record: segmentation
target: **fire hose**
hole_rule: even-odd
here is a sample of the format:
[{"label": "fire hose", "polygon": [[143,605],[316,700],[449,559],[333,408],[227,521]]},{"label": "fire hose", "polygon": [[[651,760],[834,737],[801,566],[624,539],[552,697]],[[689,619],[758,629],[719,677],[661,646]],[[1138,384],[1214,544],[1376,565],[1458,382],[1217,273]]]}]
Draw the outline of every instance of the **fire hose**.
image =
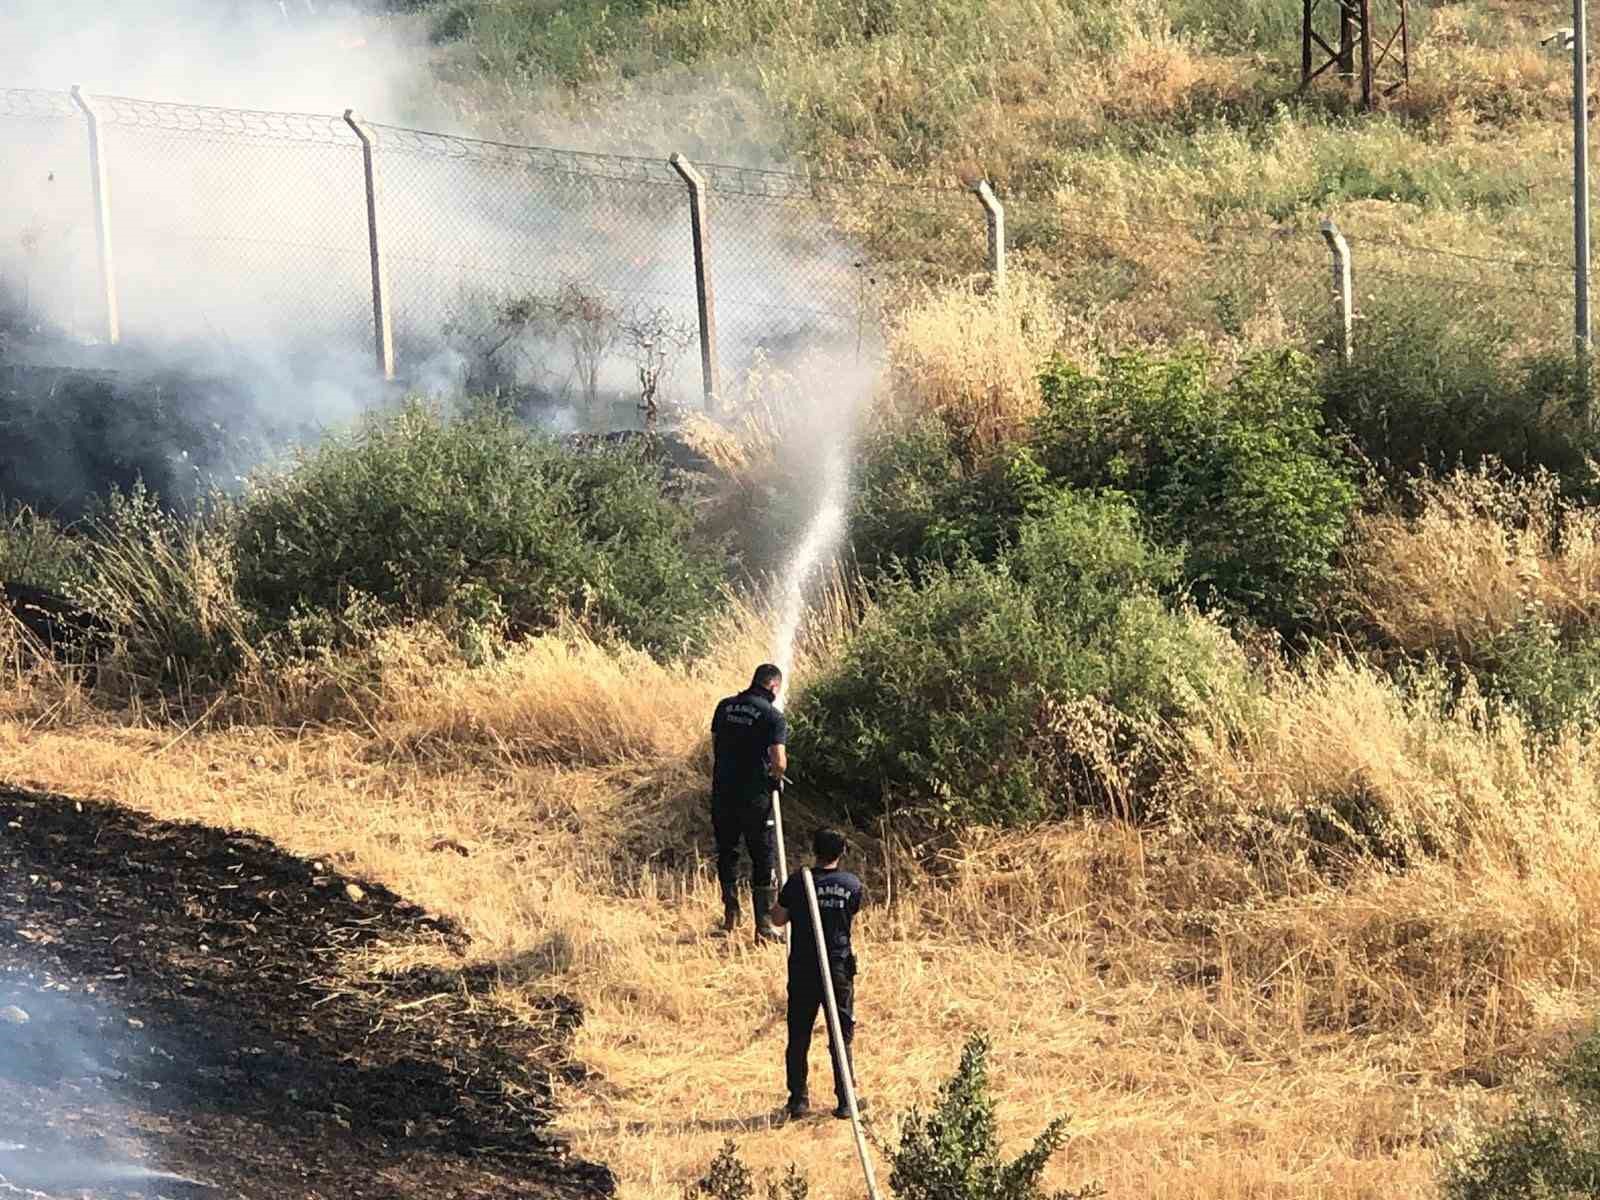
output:
[{"label": "fire hose", "polygon": [[[778,863],[778,875],[780,886],[788,880],[786,849],[781,804],[781,787],[772,789],[771,799]],[[783,929],[784,941],[788,943],[790,936],[790,927],[786,924]]]}]

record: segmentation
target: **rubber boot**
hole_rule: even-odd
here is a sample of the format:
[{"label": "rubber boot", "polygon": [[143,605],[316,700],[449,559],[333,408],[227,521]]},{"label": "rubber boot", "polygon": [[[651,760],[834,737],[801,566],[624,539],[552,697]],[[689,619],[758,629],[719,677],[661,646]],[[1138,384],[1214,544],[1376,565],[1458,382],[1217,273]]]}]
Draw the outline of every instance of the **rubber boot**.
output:
[{"label": "rubber boot", "polygon": [[724,896],[724,916],[721,928],[724,933],[732,933],[737,928],[741,915],[739,902],[736,897]]},{"label": "rubber boot", "polygon": [[757,938],[762,941],[779,942],[783,941],[783,933],[770,921],[770,910],[777,901],[778,888],[753,888],[753,894],[755,909],[755,922]]}]

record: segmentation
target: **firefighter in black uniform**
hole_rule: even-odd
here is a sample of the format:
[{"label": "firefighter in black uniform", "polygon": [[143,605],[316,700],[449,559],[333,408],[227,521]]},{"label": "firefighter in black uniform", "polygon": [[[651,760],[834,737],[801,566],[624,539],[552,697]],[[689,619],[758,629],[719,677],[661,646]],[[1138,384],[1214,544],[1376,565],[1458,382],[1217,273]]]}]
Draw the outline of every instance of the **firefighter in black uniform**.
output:
[{"label": "firefighter in black uniform", "polygon": [[[786,881],[771,914],[775,926],[792,923],[788,964],[786,1075],[788,1094],[786,1114],[793,1119],[809,1113],[808,1056],[818,1010],[826,1003],[803,876],[798,871]],[[862,903],[864,891],[859,877],[838,867],[846,845],[843,835],[832,829],[819,829],[813,838],[814,865],[812,873],[845,1054],[854,1073],[852,1048],[854,1033],[853,1001],[857,962],[851,943],[851,924]],[[830,1026],[829,1041],[836,1097],[835,1117],[848,1120],[850,1116],[839,1055]],[[866,1102],[857,1096],[857,1111],[866,1109]]]},{"label": "firefighter in black uniform", "polygon": [[713,764],[712,809],[718,872],[724,905],[724,930],[732,932],[741,918],[738,891],[738,850],[742,840],[750,856],[756,933],[760,940],[782,941],[782,935],[771,923],[769,912],[778,891],[775,876],[776,846],[771,794],[781,788],[786,765],[787,723],[775,703],[782,683],[782,670],[770,663],[757,667],[749,688],[718,703],[712,720]]}]

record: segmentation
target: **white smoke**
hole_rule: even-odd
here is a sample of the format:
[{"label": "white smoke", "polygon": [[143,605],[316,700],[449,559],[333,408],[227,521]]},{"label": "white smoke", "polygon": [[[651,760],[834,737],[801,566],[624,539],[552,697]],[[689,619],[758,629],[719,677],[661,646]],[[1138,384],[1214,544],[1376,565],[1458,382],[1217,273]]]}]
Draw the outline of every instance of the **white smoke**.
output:
[{"label": "white smoke", "polygon": [[75,83],[91,92],[183,104],[289,112],[336,113],[352,106],[373,120],[402,124],[423,120],[434,125],[448,116],[432,99],[424,28],[413,20],[384,19],[318,0],[313,9],[300,0],[280,6],[275,0],[75,0],[10,0],[0,8],[0,45],[6,46],[6,86],[66,90]]},{"label": "white smoke", "polygon": [[[119,1110],[115,1088],[162,1085],[146,1075],[159,1073],[160,1052],[109,1005],[89,995],[57,993],[31,987],[19,991],[0,986],[0,1093],[19,1085],[31,1100],[18,1111],[0,1113],[0,1192],[34,1195],[110,1187],[134,1188],[144,1183],[192,1184],[201,1182],[150,1167],[146,1161],[149,1153],[127,1123],[108,1116]],[[92,1140],[69,1137],[50,1116],[54,1107],[77,1112],[89,1108],[101,1110]],[[116,1030],[115,1036],[97,1035],[93,1030]]]},{"label": "white smoke", "polygon": [[[339,117],[350,108],[370,122],[448,132],[530,136],[586,149],[650,155],[645,185],[529,169],[529,159],[470,147],[441,156],[438,142],[388,141],[379,152],[383,231],[399,374],[406,390],[445,397],[484,380],[483,346],[494,344],[493,379],[546,398],[540,417],[555,432],[583,426],[581,373],[570,335],[535,322],[503,344],[495,316],[509,297],[549,293],[562,280],[600,289],[612,307],[659,306],[691,334],[667,375],[661,399],[697,408],[701,391],[686,193],[662,160],[677,149],[704,163],[781,166],[761,143],[771,127],[750,98],[680,71],[616,89],[586,125],[569,109],[468,130],[436,81],[427,22],[286,0],[12,0],[0,5],[7,85],[62,91],[77,83],[102,112],[123,348],[106,348],[85,127],[76,114],[33,121],[0,115],[0,355],[48,366],[180,367],[192,377],[226,379],[230,429],[338,426],[394,394],[375,379],[364,185],[359,142]],[[764,359],[801,374],[783,454],[814,486],[815,525],[783,582],[779,659],[788,667],[810,584],[842,531],[853,415],[870,384],[860,348],[865,307],[858,249],[797,206],[734,197],[714,203],[713,258],[724,391],[735,392],[745,366]],[[601,353],[597,376],[609,423],[638,422],[638,348],[618,336]],[[114,96],[171,104],[321,116],[290,121],[219,118],[120,104]],[[5,303],[20,306],[36,335],[3,344]],[[222,484],[252,464],[230,463]]]}]

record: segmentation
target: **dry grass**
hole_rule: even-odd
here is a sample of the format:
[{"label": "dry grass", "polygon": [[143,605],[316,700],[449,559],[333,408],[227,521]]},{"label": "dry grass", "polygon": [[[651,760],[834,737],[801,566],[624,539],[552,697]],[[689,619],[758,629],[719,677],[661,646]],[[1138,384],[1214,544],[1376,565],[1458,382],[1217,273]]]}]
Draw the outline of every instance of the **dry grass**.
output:
[{"label": "dry grass", "polygon": [[1344,598],[1386,642],[1412,655],[1433,652],[1465,657],[1535,609],[1562,628],[1588,623],[1600,616],[1600,512],[1564,501],[1554,477],[1513,478],[1491,465],[1442,477],[1414,480],[1407,504],[1359,514],[1354,520],[1345,569]]},{"label": "dry grass", "polygon": [[[1549,999],[1570,989],[1592,990],[1600,957],[1600,864],[1592,853],[1600,830],[1600,762],[1591,741],[1572,732],[1547,743],[1534,738],[1511,716],[1491,717],[1471,693],[1450,701],[1443,691],[1402,696],[1387,677],[1360,662],[1334,658],[1280,675],[1252,728],[1193,732],[1188,763],[1172,798],[1179,825],[1210,846],[1235,846],[1244,868],[1206,884],[1208,894],[1237,896],[1237,910],[1217,932],[1235,968],[1259,979],[1270,968],[1285,968],[1288,993],[1273,988],[1272,1003],[1287,1002],[1286,1019],[1327,1029],[1406,1028],[1425,1038],[1446,1030],[1463,1054],[1480,1062],[1535,1033]],[[1374,870],[1363,848],[1404,869],[1394,874]]]},{"label": "dry grass", "polygon": [[927,290],[901,310],[889,335],[889,403],[898,408],[937,415],[964,444],[981,454],[1007,442],[1040,411],[1039,366],[1064,347],[1069,327],[1043,285],[1025,274],[1015,273],[1003,294],[970,286]]},{"label": "dry grass", "polygon": [[[1295,857],[1296,837],[1257,832],[1256,853],[1192,820],[1161,833],[1096,821],[1018,835],[973,834],[931,860],[911,853],[890,828],[864,841],[857,857],[878,900],[862,919],[861,1070],[884,1123],[947,1075],[962,1037],[980,1027],[992,1032],[1004,1132],[1021,1139],[1058,1111],[1074,1113],[1074,1140],[1051,1174],[1063,1186],[1100,1178],[1114,1196],[1371,1198],[1428,1192],[1435,1143],[1482,1101],[1472,1079],[1488,1079],[1497,1055],[1558,1042],[1596,1003],[1595,768],[1587,747],[1570,743],[1535,757],[1508,727],[1495,736],[1400,701],[1361,668],[1333,662],[1303,676],[1284,676],[1250,737],[1196,739],[1187,813],[1294,812],[1358,776],[1421,827],[1461,801],[1449,854],[1401,875],[1353,863],[1334,882]],[[759,1169],[799,1162],[825,1197],[853,1194],[849,1132],[838,1124],[799,1134],[769,1125],[781,1097],[782,987],[779,955],[706,934],[717,912],[704,811],[704,719],[716,697],[737,686],[771,630],[747,610],[711,661],[675,669],[565,635],[535,640],[496,666],[470,671],[393,641],[388,664],[334,725],[172,725],[92,710],[58,675],[14,675],[0,722],[0,776],[10,782],[114,799],[157,814],[253,828],[297,850],[373,876],[466,924],[479,956],[500,963],[507,1005],[549,990],[580,996],[589,1012],[575,1050],[599,1078],[562,1091],[563,1122],[580,1151],[613,1164],[629,1197],[673,1199],[730,1134]],[[788,811],[795,842],[815,819],[795,797]]]},{"label": "dry grass", "polygon": [[[1538,48],[1551,20],[1548,6],[1480,0],[1433,6],[1413,27],[1411,84],[1374,116],[1352,116],[1350,94],[1325,76],[1305,99],[1295,96],[1300,46],[1294,6],[1201,0],[999,0],[979,6],[889,4],[895,15],[869,37],[851,31],[865,8],[826,0],[691,0],[585,38],[580,17],[558,35],[516,15],[537,5],[493,5],[503,40],[533,52],[517,56],[502,46],[468,45],[452,53],[472,62],[466,109],[505,137],[660,155],[675,147],[704,160],[806,167],[834,176],[946,188],[986,177],[1007,200],[1013,262],[1050,279],[1069,304],[1113,335],[1203,336],[1257,343],[1316,334],[1329,316],[1328,259],[1316,222],[1329,215],[1351,236],[1362,295],[1404,303],[1413,295],[1455,308],[1497,311],[1543,347],[1565,349],[1570,321],[1562,319],[1570,245],[1569,60]],[[920,222],[892,209],[934,205],[909,199],[871,216],[861,242],[891,270],[942,276],[978,269],[984,234],[975,204],[967,219]],[[521,64],[543,57],[554,76],[578,63],[572,78],[542,77]],[[1506,262],[1546,263],[1531,279],[1507,271]]]}]

